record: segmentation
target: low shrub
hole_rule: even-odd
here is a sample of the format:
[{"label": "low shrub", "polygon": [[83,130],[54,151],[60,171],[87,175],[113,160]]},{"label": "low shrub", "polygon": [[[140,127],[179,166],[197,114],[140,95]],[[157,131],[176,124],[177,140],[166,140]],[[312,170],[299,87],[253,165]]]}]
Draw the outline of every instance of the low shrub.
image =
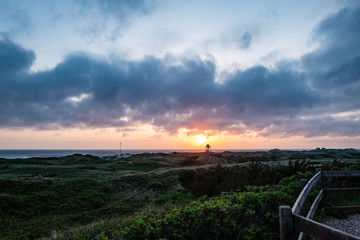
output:
[{"label": "low shrub", "polygon": [[179,174],[179,181],[183,187],[189,190],[196,196],[201,196],[205,195],[212,196],[216,196],[224,192],[240,190],[244,190],[246,185],[254,185],[258,186],[270,184],[277,184],[282,179],[293,175],[297,173],[297,169],[303,172],[310,168],[308,162],[304,160],[297,160],[293,161],[289,161],[288,166],[276,165],[272,167],[264,163],[257,161],[250,162],[247,166],[243,167],[238,166],[232,167],[223,167],[219,165],[218,167],[210,169],[198,169],[189,171],[185,171]]},{"label": "low shrub", "polygon": [[279,229],[278,220],[278,209],[279,205],[292,205],[300,191],[299,183],[299,179],[304,178],[310,179],[314,173],[299,173],[289,178],[282,180],[278,185],[270,186],[249,186],[245,192],[232,192],[208,199],[204,197],[183,206],[178,207],[174,207],[168,210],[150,210],[144,213],[136,215],[125,220],[120,220],[104,222],[89,227],[66,233],[58,237],[58,239],[271,239],[278,239],[278,233]]}]

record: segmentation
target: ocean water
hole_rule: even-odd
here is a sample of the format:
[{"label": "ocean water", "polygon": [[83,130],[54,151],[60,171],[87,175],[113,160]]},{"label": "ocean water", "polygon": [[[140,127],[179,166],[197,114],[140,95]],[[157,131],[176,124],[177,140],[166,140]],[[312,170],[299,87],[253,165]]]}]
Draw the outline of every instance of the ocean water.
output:
[{"label": "ocean water", "polygon": [[[119,154],[120,150],[116,150],[0,150],[0,158],[14,159],[21,158],[44,157],[61,157],[70,155],[75,154],[88,154],[101,157],[107,156],[111,156]],[[186,152],[203,152],[205,149],[154,149],[150,150],[132,149],[127,150],[125,149],[121,151],[122,154],[130,154],[153,153],[159,153]],[[261,151],[269,151],[267,150],[263,150],[259,149],[255,150],[253,149],[249,150],[243,149],[240,150],[236,149],[218,149],[212,151],[217,152],[229,151],[236,152],[247,152],[252,151],[250,152]]]}]

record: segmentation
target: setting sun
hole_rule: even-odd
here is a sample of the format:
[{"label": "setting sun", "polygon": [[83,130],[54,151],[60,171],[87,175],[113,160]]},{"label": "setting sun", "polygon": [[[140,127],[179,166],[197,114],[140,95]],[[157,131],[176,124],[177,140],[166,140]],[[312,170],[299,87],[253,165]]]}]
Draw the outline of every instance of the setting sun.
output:
[{"label": "setting sun", "polygon": [[193,137],[193,139],[198,143],[203,144],[207,141],[207,137],[202,134],[200,134]]},{"label": "setting sun", "polygon": [[[39,1],[28,5],[26,0],[14,1],[0,0],[1,31],[0,36],[0,150],[15,149],[117,149],[122,141],[122,149],[153,150],[203,149],[207,143],[219,149],[267,149],[360,148],[360,110],[357,90],[360,83],[360,72],[355,70],[359,66],[360,38],[357,29],[359,20],[360,1],[322,0],[273,5],[277,0],[243,1],[195,1],[169,1],[164,5],[157,1],[89,1]],[[19,28],[19,8],[30,24]],[[54,15],[63,17],[54,20]],[[327,8],[320,7],[323,2]]]}]

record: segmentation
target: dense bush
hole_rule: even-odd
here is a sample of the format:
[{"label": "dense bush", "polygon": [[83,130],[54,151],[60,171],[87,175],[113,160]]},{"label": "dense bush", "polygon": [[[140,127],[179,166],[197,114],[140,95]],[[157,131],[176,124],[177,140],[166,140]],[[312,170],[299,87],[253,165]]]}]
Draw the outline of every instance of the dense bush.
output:
[{"label": "dense bush", "polygon": [[[327,187],[356,187],[360,187],[360,178],[352,177],[332,177],[324,178],[323,176],[322,181],[322,185],[324,188]],[[359,160],[355,162],[345,162],[338,160],[340,159],[335,158],[331,163],[325,164],[322,166],[323,170],[360,170],[360,162]]]},{"label": "dense bush", "polygon": [[45,235],[49,235],[51,231],[65,230],[71,227],[88,224],[92,222],[110,218],[128,216],[149,206],[157,207],[163,205],[174,204],[188,202],[193,199],[192,194],[179,188],[176,172],[151,176],[146,174],[126,176],[103,181],[90,179],[78,179],[58,181],[44,180],[10,180],[0,179],[0,239],[34,239]]},{"label": "dense bush", "polygon": [[258,186],[270,184],[277,184],[282,178],[294,175],[299,171],[304,172],[307,170],[313,170],[309,166],[309,162],[305,160],[300,160],[290,161],[290,159],[287,166],[280,165],[272,166],[258,161],[252,161],[245,167],[236,166],[234,167],[221,167],[220,164],[217,168],[207,169],[198,169],[184,172],[179,175],[179,181],[183,187],[190,190],[194,195],[199,196],[207,195],[210,196],[216,196],[224,192],[239,190],[244,190],[246,185],[254,185]]},{"label": "dense bush", "polygon": [[[98,159],[90,156],[76,155],[68,158],[46,159],[46,165],[35,168],[44,177],[22,178],[11,180],[0,179],[0,239],[34,239],[54,232],[53,237],[59,239],[207,239],[278,239],[278,206],[282,204],[292,205],[300,191],[298,179],[303,178],[310,179],[314,172],[306,160],[294,155],[287,165],[274,165],[262,163],[256,159],[264,156],[257,153],[257,158],[241,167],[202,169],[190,171],[181,170],[171,171],[162,174],[114,175],[103,180],[104,168],[107,174],[111,166],[122,166],[127,163]],[[348,162],[337,158],[322,168],[335,170],[346,169],[360,169],[360,164],[354,155],[343,153],[352,157]],[[322,180],[322,185],[342,186],[348,184],[360,186],[360,182],[349,178]],[[34,167],[28,165],[8,167],[8,163],[4,161],[4,172],[9,176],[9,172],[18,172],[21,176],[27,172],[31,172]],[[195,201],[192,194],[180,187],[179,179],[182,185],[198,196],[209,195]],[[62,235],[55,232],[64,230],[74,226],[75,229]],[[50,174],[59,175],[57,179],[50,180],[46,178]],[[63,163],[76,166],[71,168],[57,167]],[[310,174],[295,173],[299,170],[311,170]],[[97,178],[79,179],[79,176],[100,176]],[[274,150],[271,154],[281,157],[279,151]],[[309,195],[313,199],[317,193],[316,189]],[[70,180],[74,170],[78,175]],[[315,156],[326,153],[320,152],[313,152]],[[106,166],[98,166],[102,161]],[[89,162],[90,165],[77,165]],[[83,175],[93,172],[95,175]],[[86,225],[96,221],[90,226]]]},{"label": "dense bush", "polygon": [[204,197],[190,203],[181,207],[175,207],[169,210],[152,210],[125,220],[112,221],[100,223],[86,229],[79,229],[68,233],[58,238],[61,239],[278,239],[278,209],[279,205],[292,205],[300,191],[299,184],[299,179],[304,178],[310,179],[314,173],[308,173],[303,174],[299,173],[289,178],[286,178],[277,185],[273,186],[250,186],[243,192],[238,192],[226,193],[208,200]]},{"label": "dense bush", "polygon": [[0,200],[0,239],[17,239],[34,238],[48,233],[49,229],[53,229],[57,228],[64,229],[72,223],[86,223],[90,221],[94,221],[98,215],[95,210],[100,209],[105,206],[110,199],[108,195],[109,189],[92,180],[83,179],[64,182],[35,182],[4,180],[0,180],[0,187],[1,191]]}]

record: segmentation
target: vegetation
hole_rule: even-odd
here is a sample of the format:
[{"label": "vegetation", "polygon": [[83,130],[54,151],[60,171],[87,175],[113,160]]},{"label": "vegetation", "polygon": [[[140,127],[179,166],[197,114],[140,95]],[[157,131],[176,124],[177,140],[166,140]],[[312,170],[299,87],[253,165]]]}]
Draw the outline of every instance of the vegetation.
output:
[{"label": "vegetation", "polygon": [[174,204],[187,202],[193,198],[192,194],[182,189],[179,184],[177,178],[178,173],[174,171],[170,174],[159,174],[155,175],[141,174],[150,170],[159,168],[160,164],[150,162],[146,163],[136,162],[129,164],[128,160],[124,161],[113,159],[105,159],[87,155],[78,154],[61,158],[1,159],[0,178],[0,239],[34,239],[45,235],[49,235],[51,231],[65,230],[72,227],[110,218],[130,215],[151,205],[162,206],[170,203]]},{"label": "vegetation", "polygon": [[[196,160],[201,154],[143,154],[125,158],[108,157],[104,158],[78,154],[61,158],[0,159],[0,235],[0,239],[35,239],[40,237],[62,239],[278,239],[278,206],[283,204],[292,205],[300,191],[298,179],[303,178],[311,179],[315,168],[322,162],[321,167],[325,169],[360,169],[358,152],[353,150],[330,153],[321,151],[307,152],[296,152],[273,150],[267,153],[262,152],[235,154],[225,152],[214,155],[229,162],[233,165],[216,165],[206,168],[199,166]],[[324,179],[323,184],[327,186],[359,186],[360,182],[350,181],[347,177],[335,180]],[[325,154],[328,161],[324,162],[317,156]],[[318,193],[316,188],[311,195],[313,199]],[[334,205],[340,199],[328,200]]]},{"label": "vegetation", "polygon": [[[359,194],[344,194],[338,193],[336,194],[330,194],[325,197],[321,204],[322,207],[351,206],[360,206],[360,198]],[[351,177],[337,177],[335,178],[324,178],[322,182],[323,187],[332,188],[355,187],[360,187],[360,179]],[[323,165],[332,170],[360,170],[360,163],[359,161],[351,163],[348,163],[335,159],[330,163]],[[339,218],[345,218],[349,216],[349,212],[347,210],[327,209],[326,214],[324,210],[319,214],[325,217],[325,214]]]},{"label": "vegetation", "polygon": [[136,163],[134,164],[122,164],[110,165],[109,168],[119,170],[128,170],[141,171],[146,172],[154,170],[162,167],[162,165],[161,164],[151,163]]},{"label": "vegetation", "polygon": [[179,175],[179,180],[183,187],[187,188],[196,196],[204,196],[202,195],[215,196],[225,192],[239,190],[244,190],[249,185],[260,186],[270,184],[275,184],[285,177],[291,176],[299,172],[311,171],[315,168],[310,167],[308,161],[304,160],[296,160],[294,161],[289,161],[287,166],[278,164],[271,166],[267,164],[256,161],[249,162],[246,166],[222,167],[219,165],[213,169],[198,169],[184,172]]},{"label": "vegetation", "polygon": [[283,180],[277,185],[273,186],[249,186],[244,192],[235,192],[225,193],[217,197],[207,199],[203,197],[182,206],[173,208],[166,210],[151,210],[134,216],[124,220],[120,219],[99,223],[86,228],[76,229],[58,237],[58,239],[65,239],[69,238],[80,239],[194,239],[278,239],[278,208],[279,204],[292,204],[300,190],[298,182],[300,178],[311,178],[313,174],[309,172],[298,174]]}]

